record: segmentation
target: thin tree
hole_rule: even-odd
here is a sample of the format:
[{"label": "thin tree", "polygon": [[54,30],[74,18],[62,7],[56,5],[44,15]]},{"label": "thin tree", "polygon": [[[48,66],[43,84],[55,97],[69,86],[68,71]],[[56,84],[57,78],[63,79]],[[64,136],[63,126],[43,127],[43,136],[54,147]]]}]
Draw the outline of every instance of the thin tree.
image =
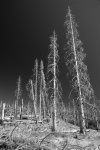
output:
[{"label": "thin tree", "polygon": [[45,119],[46,113],[46,103],[47,97],[46,90],[46,86],[45,77],[43,69],[44,69],[43,62],[41,59],[40,66],[39,77],[39,81],[40,85],[39,83],[40,96],[39,94],[40,98],[39,97],[40,102],[39,109],[40,107],[39,111],[40,109],[39,113],[40,111],[40,120],[41,122],[44,117]]},{"label": "thin tree", "polygon": [[37,122],[36,109],[35,96],[35,92],[33,82],[31,78],[26,86],[26,88],[29,93],[29,97],[32,101],[34,114],[36,119],[36,123]]},{"label": "thin tree", "polygon": [[84,135],[85,133],[86,127],[85,122],[84,105],[84,101],[90,101],[92,97],[94,92],[93,91],[92,86],[91,86],[89,81],[89,77],[87,73],[87,67],[84,63],[83,61],[86,55],[83,51],[82,44],[81,40],[78,39],[79,35],[78,31],[77,30],[77,25],[75,21],[75,19],[71,12],[70,7],[68,7],[68,12],[66,16],[65,27],[66,25],[67,29],[66,37],[68,40],[67,45],[68,51],[67,49],[65,57],[66,61],[66,66],[68,67],[70,75],[72,75],[71,85],[72,87],[71,96],[73,92],[77,98],[78,102],[78,108],[80,116],[80,133],[81,131]]},{"label": "thin tree", "polygon": [[34,111],[36,119],[37,122],[37,100],[38,96],[37,98],[38,86],[38,60],[37,59],[35,60],[34,69],[32,69],[33,73],[33,74],[29,80],[29,82],[26,86],[26,88],[29,92],[30,91],[29,97],[30,96],[33,101],[34,99],[34,105],[33,103],[34,107]]},{"label": "thin tree", "polygon": [[46,109],[45,96],[43,91],[42,90],[42,94],[43,106],[43,119],[46,119]]},{"label": "thin tree", "polygon": [[54,30],[53,34],[54,35],[50,37],[51,42],[50,47],[51,50],[48,56],[48,60],[47,75],[47,79],[49,80],[48,83],[48,88],[49,94],[47,95],[50,95],[49,98],[51,101],[51,106],[53,110],[52,119],[53,117],[53,126],[52,130],[55,131],[56,131],[57,125],[57,102],[60,97],[61,99],[61,94],[59,90],[60,85],[61,85],[57,77],[59,73],[58,66],[57,64],[59,60],[59,57],[57,47],[58,47],[57,40],[57,36]]},{"label": "thin tree", "polygon": [[46,83],[45,79],[44,68],[43,62],[41,59],[40,68],[40,111],[41,113],[39,114],[43,114],[43,119],[46,119],[46,115],[48,112],[48,106],[49,108],[48,103],[47,92],[46,87]]},{"label": "thin tree", "polygon": [[18,102],[22,94],[21,83],[21,77],[19,76],[16,88],[15,93],[16,98],[15,105],[15,118],[17,118],[18,104]]},{"label": "thin tree", "polygon": [[43,72],[42,74],[43,70],[43,62],[41,60],[40,67],[40,121],[42,121],[42,109],[43,111],[42,106],[42,93],[43,87],[42,84],[43,86],[42,80],[42,76]]},{"label": "thin tree", "polygon": [[22,98],[22,105],[21,103],[22,113],[23,111],[23,103],[24,105],[23,100]]},{"label": "thin tree", "polygon": [[73,100],[73,115],[74,125],[76,125],[76,107],[74,99]]},{"label": "thin tree", "polygon": [[45,78],[44,70],[43,69],[44,69],[43,62],[44,61],[41,61],[42,65],[42,69],[43,68],[42,71],[42,87],[43,85],[42,89],[42,93],[43,105],[43,118],[46,119],[46,114],[47,114],[51,113],[49,111],[49,104],[48,97],[47,88],[47,84]]},{"label": "thin tree", "polygon": [[36,58],[34,67],[33,71],[34,75],[33,73],[33,82],[35,90],[35,107],[36,111],[35,109],[36,113],[36,117],[37,115],[37,94],[38,80],[38,60]]},{"label": "thin tree", "polygon": [[5,114],[5,103],[3,103],[2,114],[2,120],[4,120]]},{"label": "thin tree", "polygon": [[98,131],[99,128],[99,121],[98,114],[98,110],[94,108],[95,106],[97,108],[96,104],[97,106],[96,101],[96,99],[94,99],[93,104],[94,105],[93,110],[92,108],[93,113],[93,117],[95,117],[92,119],[96,121],[96,127]]},{"label": "thin tree", "polygon": [[22,119],[23,111],[23,100],[22,98],[20,109],[20,119]]}]

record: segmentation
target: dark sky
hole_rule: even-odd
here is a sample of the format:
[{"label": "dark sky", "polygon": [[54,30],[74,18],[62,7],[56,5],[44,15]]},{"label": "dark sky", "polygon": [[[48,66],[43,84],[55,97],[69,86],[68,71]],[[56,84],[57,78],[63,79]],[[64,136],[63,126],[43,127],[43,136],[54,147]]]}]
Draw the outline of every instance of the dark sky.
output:
[{"label": "dark sky", "polygon": [[54,28],[58,36],[58,40],[59,48],[58,47],[60,58],[59,65],[60,73],[59,78],[62,84],[63,92],[63,101],[66,103],[68,100],[68,95],[70,91],[68,80],[66,77],[66,68],[64,60],[64,55],[65,53],[63,49],[67,41],[65,37],[66,37],[66,31],[64,27],[65,16],[66,16],[68,6],[70,6],[73,14],[75,15],[76,21],[79,25],[78,29],[81,41],[83,42],[84,51],[87,55],[85,62],[88,68],[88,71],[95,94],[98,99],[100,99],[100,57],[100,0],[9,0],[11,1],[5,0],[1,0],[0,3],[0,100],[8,102],[14,102],[15,96],[16,83],[20,74],[22,81],[22,91],[23,89],[22,97],[26,104],[29,100],[26,89],[26,84],[32,74],[32,70],[34,66],[34,62],[36,58],[40,61],[42,59],[44,63],[45,73],[47,68],[47,57],[49,53],[49,47],[50,41],[49,37],[51,36]]}]

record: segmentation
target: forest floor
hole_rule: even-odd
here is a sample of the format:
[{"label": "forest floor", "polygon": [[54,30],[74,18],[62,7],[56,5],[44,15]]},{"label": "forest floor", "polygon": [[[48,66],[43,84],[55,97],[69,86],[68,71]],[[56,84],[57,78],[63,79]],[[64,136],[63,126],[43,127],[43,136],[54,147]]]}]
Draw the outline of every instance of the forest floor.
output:
[{"label": "forest floor", "polygon": [[10,125],[6,124],[5,126],[0,126],[0,150],[72,150],[70,149],[77,150],[75,149],[80,150],[82,149],[87,150],[100,150],[100,133],[99,129],[98,131],[90,129],[87,129],[86,134],[87,135],[80,134],[79,129],[79,127],[71,124],[70,123],[66,123],[63,121],[58,120],[57,125],[57,130],[54,134],[54,132],[51,132],[51,123],[48,123],[44,122],[43,124],[39,123],[38,124],[34,123],[31,121],[27,120],[23,120],[24,123],[17,123],[14,125]]}]

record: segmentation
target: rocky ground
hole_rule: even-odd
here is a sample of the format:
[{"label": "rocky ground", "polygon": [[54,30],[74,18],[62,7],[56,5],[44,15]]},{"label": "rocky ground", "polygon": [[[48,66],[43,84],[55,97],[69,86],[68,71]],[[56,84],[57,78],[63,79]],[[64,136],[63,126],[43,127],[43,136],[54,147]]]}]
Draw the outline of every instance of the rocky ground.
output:
[{"label": "rocky ground", "polygon": [[46,122],[43,124],[40,123],[36,124],[35,123],[31,121],[25,120],[23,124],[21,123],[15,123],[15,125],[9,125],[1,126],[0,129],[0,149],[3,150],[69,150],[74,149],[94,150],[99,150],[100,148],[100,131],[93,130],[91,129],[87,129],[86,134],[85,136],[79,133],[79,127],[73,125],[62,121],[58,120],[57,125],[57,130],[55,133],[51,132],[51,123],[46,123]]}]

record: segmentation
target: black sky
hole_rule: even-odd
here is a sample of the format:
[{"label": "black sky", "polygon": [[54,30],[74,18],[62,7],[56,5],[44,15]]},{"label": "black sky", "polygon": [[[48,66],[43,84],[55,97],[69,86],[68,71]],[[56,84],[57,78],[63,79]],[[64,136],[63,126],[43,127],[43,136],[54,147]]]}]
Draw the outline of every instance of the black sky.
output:
[{"label": "black sky", "polygon": [[32,70],[34,66],[34,62],[36,58],[40,61],[42,59],[44,63],[45,71],[46,73],[47,63],[47,57],[49,53],[49,47],[50,41],[49,37],[51,36],[54,28],[58,36],[58,39],[60,60],[59,65],[60,73],[59,78],[62,83],[63,93],[63,99],[65,103],[68,101],[68,95],[70,91],[68,80],[66,77],[66,68],[64,60],[64,52],[63,48],[67,41],[65,37],[66,37],[66,31],[64,27],[65,16],[66,16],[68,6],[70,6],[73,14],[75,15],[76,21],[79,25],[78,29],[81,41],[83,42],[84,51],[87,55],[85,62],[88,68],[88,71],[95,94],[98,99],[100,99],[100,84],[99,86],[100,80],[100,44],[100,0],[9,0],[11,1],[5,0],[1,0],[0,3],[0,100],[8,102],[14,102],[15,96],[16,83],[20,74],[22,81],[22,91],[23,89],[22,97],[27,104],[28,99],[29,100],[26,89],[26,84],[32,74]]}]

